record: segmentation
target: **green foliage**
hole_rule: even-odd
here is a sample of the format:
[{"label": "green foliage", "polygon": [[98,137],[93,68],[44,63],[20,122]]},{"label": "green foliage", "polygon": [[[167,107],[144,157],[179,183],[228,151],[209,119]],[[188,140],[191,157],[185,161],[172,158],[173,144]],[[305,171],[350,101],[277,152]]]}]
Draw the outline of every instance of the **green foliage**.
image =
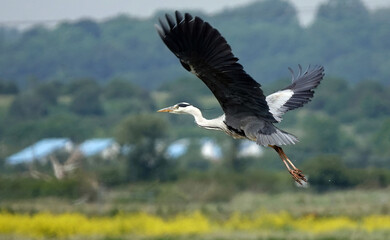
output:
[{"label": "green foliage", "polygon": [[16,83],[8,81],[0,81],[0,94],[17,94],[19,91],[19,89]]},{"label": "green foliage", "polygon": [[83,189],[84,184],[81,179],[73,178],[75,179],[68,179],[61,181],[54,179],[49,180],[35,179],[28,178],[15,176],[10,178],[5,177],[1,177],[0,182],[0,199],[23,199],[30,198],[47,197],[52,196],[61,197],[73,199],[81,197],[85,189]]},{"label": "green foliage", "polygon": [[143,143],[135,146],[131,151],[128,156],[126,169],[127,179],[129,181],[150,181],[152,180],[165,181],[174,179],[176,174],[174,165],[164,156],[163,152],[153,150],[158,146],[150,144]]},{"label": "green foliage", "polygon": [[[375,12],[369,12],[360,0],[331,0],[321,5],[312,25],[305,28],[299,25],[296,10],[290,2],[279,0],[257,1],[239,8],[224,11],[212,16],[207,16],[203,13],[195,13],[203,17],[220,31],[226,38],[246,70],[262,83],[288,76],[288,72],[282,70],[299,63],[306,65],[310,63],[325,65],[327,76],[337,76],[352,82],[356,82],[366,79],[371,79],[386,83],[390,76],[388,55],[390,50],[388,42],[390,34],[388,10],[382,9]],[[1,30],[0,35],[0,48],[2,53],[0,57],[0,78],[13,79],[22,84],[33,75],[42,81],[50,81],[54,79],[65,81],[71,78],[88,76],[104,82],[120,76],[149,89],[157,87],[166,82],[185,74],[185,70],[181,69],[176,58],[164,46],[152,26],[163,13],[158,11],[158,16],[143,20],[131,18],[123,15],[109,19],[100,23],[90,20],[82,20],[72,23],[62,23],[52,30],[38,26],[22,33],[12,33],[12,30]]]},{"label": "green foliage", "polygon": [[354,111],[356,113],[356,117],[360,116],[364,116],[368,118],[376,118],[388,116],[390,115],[390,105],[384,99],[388,98],[389,89],[381,84],[377,82],[371,81],[365,81],[356,85],[351,93],[349,105]]},{"label": "green foliage", "polygon": [[283,25],[298,24],[297,15],[293,5],[286,1],[276,0],[266,0],[262,1],[254,2],[251,6],[247,6],[231,10],[228,10],[222,14],[215,16],[218,18],[223,18],[224,20],[239,19],[247,23],[259,22],[264,23],[268,23],[278,25]]},{"label": "green foliage", "polygon": [[[0,81],[0,94],[14,94],[0,99],[0,131],[0,149],[2,158],[44,137],[68,137],[77,142],[93,137],[114,136],[121,143],[133,150],[117,162],[89,169],[97,172],[105,186],[112,186],[132,180],[137,181],[175,178],[177,174],[187,175],[195,170],[209,175],[214,169],[226,171],[220,184],[237,184],[237,188],[256,188],[237,175],[248,178],[263,189],[288,189],[281,185],[292,182],[286,171],[281,178],[275,177],[266,170],[284,168],[273,149],[266,150],[262,160],[236,159],[236,148],[224,134],[205,130],[195,127],[191,116],[164,115],[150,114],[158,108],[185,101],[201,108],[205,116],[221,113],[218,103],[207,87],[195,77],[176,77],[180,74],[189,76],[156,35],[152,25],[156,20],[140,20],[119,16],[100,23],[89,20],[83,20],[73,23],[63,23],[52,29],[37,27],[20,33],[0,29],[0,78],[14,81]],[[286,67],[301,63],[304,67],[309,63],[317,63],[325,66],[326,78],[316,90],[314,100],[303,109],[286,114],[280,128],[297,135],[302,142],[293,146],[286,146],[285,152],[300,168],[300,163],[324,154],[338,155],[330,162],[321,159],[310,161],[317,164],[309,174],[314,183],[313,188],[326,190],[335,187],[372,186],[388,186],[388,176],[386,172],[349,169],[349,167],[388,167],[390,143],[389,137],[390,91],[387,82],[390,76],[389,64],[389,10],[384,9],[371,13],[357,0],[332,0],[322,5],[312,25],[305,28],[299,26],[295,10],[289,2],[268,0],[254,3],[248,6],[222,12],[205,18],[225,36],[247,71],[262,84],[265,92],[270,93],[268,82],[272,82],[272,90],[278,90],[290,84]],[[223,139],[224,164],[212,164],[200,156],[198,144],[192,144],[188,153],[179,158],[177,163],[165,158],[164,151],[168,143],[167,136],[177,139],[187,137],[191,139],[207,136],[216,139]],[[222,199],[230,188],[226,188],[211,198]],[[247,174],[251,171],[255,172],[260,168],[265,169],[258,178]],[[355,176],[362,176],[373,181],[365,182]],[[321,182],[319,178],[335,180],[327,183]],[[159,90],[152,92],[145,90],[154,88]]]},{"label": "green foliage", "polygon": [[93,21],[88,19],[84,19],[77,22],[76,22],[74,26],[81,29],[84,32],[88,33],[92,36],[96,38],[100,37],[101,33],[100,27],[97,23]]},{"label": "green foliage", "polygon": [[237,155],[238,155],[239,147],[240,142],[238,140],[234,139],[229,139],[229,148],[226,150],[229,151],[225,153],[225,163],[229,170],[230,169],[231,169],[236,172],[242,172],[245,170],[246,166],[246,161],[242,159],[239,159]]},{"label": "green foliage", "polygon": [[316,158],[307,160],[306,164],[303,168],[309,177],[309,181],[311,186],[313,186],[316,190],[323,191],[333,189],[339,189],[351,187],[354,185],[348,175],[348,170],[339,157],[331,156],[322,156]]},{"label": "green foliage", "polygon": [[385,161],[388,161],[388,157],[390,156],[390,118],[383,122],[383,123],[375,133],[373,136],[373,146],[376,153],[378,155],[385,158]]},{"label": "green foliage", "polygon": [[352,18],[353,20],[362,19],[367,20],[369,13],[361,0],[329,0],[328,2],[320,6],[317,15],[318,18],[322,18],[328,20],[337,22],[338,21],[349,20]]},{"label": "green foliage", "polygon": [[169,163],[164,154],[165,151],[159,145],[167,135],[167,123],[162,119],[153,114],[144,114],[140,115],[130,116],[120,123],[117,128],[117,134],[116,138],[119,142],[128,146],[132,145],[130,152],[127,157],[127,164],[126,168],[127,172],[127,179],[132,181],[143,180],[151,180],[155,179],[162,180],[167,180],[173,177],[174,170],[173,166]]},{"label": "green foliage", "polygon": [[316,115],[307,117],[303,120],[302,125],[305,135],[301,138],[304,149],[309,153],[314,153],[317,155],[320,153],[326,154],[335,153],[333,154],[341,153],[347,141],[350,141],[345,134],[343,134],[339,124],[333,119],[327,116]]},{"label": "green foliage", "polygon": [[60,94],[61,88],[61,84],[57,82],[49,82],[38,85],[34,90],[36,93],[36,94],[43,98],[46,102],[52,105],[56,105],[57,103],[57,99]]},{"label": "green foliage", "polygon": [[8,120],[6,122],[8,127],[4,128],[0,139],[8,145],[16,147],[15,151],[27,146],[43,138],[48,138],[52,137],[55,138],[60,137],[69,138],[76,142],[80,142],[94,135],[98,129],[97,122],[90,119],[84,119],[72,114],[61,113],[61,114],[49,116],[43,119],[18,121]]},{"label": "green foliage", "polygon": [[70,105],[70,109],[71,111],[80,115],[103,115],[103,109],[102,105],[100,101],[100,88],[95,81],[91,81],[87,83],[83,84],[78,87],[74,94],[73,99]]},{"label": "green foliage", "polygon": [[154,142],[167,136],[167,125],[166,121],[162,118],[155,114],[143,114],[141,115],[130,116],[126,118],[118,125],[116,133],[116,139],[122,144],[141,144],[145,142]]},{"label": "green foliage", "polygon": [[[121,165],[122,161],[121,163],[117,164],[113,164],[107,165],[101,167],[93,168],[96,173],[100,181],[104,186],[111,187],[115,186],[122,185],[127,182],[128,178],[126,171],[127,170],[126,165],[122,164]],[[118,161],[118,159],[115,160]]]},{"label": "green foliage", "polygon": [[72,79],[69,83],[64,86],[64,94],[75,95],[79,91],[90,88],[99,88],[99,86],[97,84],[96,80],[89,78],[82,78],[80,79]]},{"label": "green foliage", "polygon": [[9,113],[8,114],[12,117],[20,119],[32,119],[42,117],[47,115],[49,106],[48,102],[42,97],[35,93],[27,92],[18,95],[14,100],[11,105],[9,109]]},{"label": "green foliage", "polygon": [[104,89],[103,93],[105,98],[110,99],[125,99],[135,97],[140,97],[145,94],[143,90],[131,83],[127,81],[119,79],[115,79],[108,82],[108,83]]},{"label": "green foliage", "polygon": [[196,138],[191,141],[188,146],[187,152],[183,155],[176,159],[174,164],[178,166],[178,168],[185,172],[187,172],[190,168],[191,170],[192,171],[206,171],[210,169],[212,165],[212,163],[208,160],[203,157],[200,151],[201,145],[199,139]]},{"label": "green foliage", "polygon": [[105,112],[109,115],[114,114],[124,116],[122,115],[149,112],[154,110],[154,103],[151,98],[150,94],[145,90],[141,88],[130,82],[123,79],[112,79],[102,90],[102,94],[104,98]]},{"label": "green foliage", "polygon": [[315,92],[315,95],[312,102],[306,106],[311,109],[312,109],[325,111],[331,115],[344,114],[348,109],[345,108],[345,104],[349,102],[348,98],[352,95],[351,91],[351,87],[345,79],[341,79],[337,78],[327,77],[321,84]]},{"label": "green foliage", "polygon": [[[161,86],[158,90],[170,93],[168,99],[166,100],[167,104],[173,105],[180,102],[186,102],[190,103],[195,106],[200,106],[199,100],[203,97],[201,96],[206,96],[211,95],[210,91],[202,82],[192,77],[190,78],[179,78],[173,81],[167,83]],[[171,94],[173,92],[176,94]]]}]

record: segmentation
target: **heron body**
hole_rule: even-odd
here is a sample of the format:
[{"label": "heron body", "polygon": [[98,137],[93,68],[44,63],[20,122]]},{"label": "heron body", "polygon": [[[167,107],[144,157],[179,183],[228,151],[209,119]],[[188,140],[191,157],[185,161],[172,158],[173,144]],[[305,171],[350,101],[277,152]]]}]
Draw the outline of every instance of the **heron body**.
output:
[{"label": "heron body", "polygon": [[259,145],[272,147],[278,153],[295,180],[299,183],[306,180],[300,170],[296,168],[283,152],[281,145],[295,144],[299,140],[295,136],[274,126],[281,121],[284,113],[302,106],[311,100],[314,94],[313,89],[319,85],[324,75],[324,70],[323,66],[308,67],[304,72],[299,64],[299,71],[296,76],[291,68],[289,68],[292,75],[292,83],[286,87],[268,96],[264,95],[260,84],[244,71],[242,65],[238,63],[238,59],[233,54],[229,45],[219,32],[208,23],[197,17],[193,17],[187,12],[184,16],[176,10],[174,18],[166,13],[166,22],[160,21],[156,28],[161,38],[168,48],[178,57],[181,64],[185,69],[194,74],[206,84],[218,101],[225,113],[216,119],[205,119],[199,109],[192,105],[184,102],[159,110],[159,112],[167,112],[179,114],[192,114],[197,125],[205,129],[220,130],[235,138],[244,138],[254,141]]}]

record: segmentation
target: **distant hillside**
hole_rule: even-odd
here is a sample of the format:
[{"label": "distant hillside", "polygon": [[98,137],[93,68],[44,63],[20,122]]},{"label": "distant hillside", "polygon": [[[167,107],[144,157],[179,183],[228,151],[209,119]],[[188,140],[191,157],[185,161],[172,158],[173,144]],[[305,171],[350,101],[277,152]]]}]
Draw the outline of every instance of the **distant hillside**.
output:
[{"label": "distant hillside", "polygon": [[[310,64],[320,64],[326,66],[326,74],[347,79],[351,82],[357,82],[366,79],[378,80],[386,84],[390,78],[390,9],[384,9],[371,14],[359,0],[331,0],[320,7],[315,20],[311,26],[303,28],[299,25],[294,7],[289,3],[279,0],[268,0],[260,2],[256,2],[244,7],[230,10],[211,16],[200,14],[223,34],[231,45],[235,54],[248,72],[260,82],[268,82],[283,77],[290,77],[286,67],[295,67],[299,63],[304,66]],[[145,87],[155,87],[186,74],[175,58],[163,44],[156,33],[154,24],[164,13],[160,13],[152,19],[140,20],[125,16],[119,16],[100,23],[89,20],[81,20],[75,23],[62,23],[53,30],[38,26],[25,32],[18,33],[13,30],[0,29],[0,79],[16,81],[21,84],[31,79],[38,81],[57,80],[67,81],[71,79],[89,77],[102,82],[114,78],[125,78]]]}]

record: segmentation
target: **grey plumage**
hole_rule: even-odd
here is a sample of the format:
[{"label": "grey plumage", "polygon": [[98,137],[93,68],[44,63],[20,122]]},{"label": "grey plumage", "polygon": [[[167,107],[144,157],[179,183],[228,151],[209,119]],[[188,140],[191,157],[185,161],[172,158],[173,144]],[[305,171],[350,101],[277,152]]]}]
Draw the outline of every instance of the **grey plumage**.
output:
[{"label": "grey plumage", "polygon": [[283,105],[288,109],[286,111],[295,109],[296,108],[301,107],[305,104],[309,102],[314,95],[314,90],[320,83],[324,76],[324,68],[321,66],[314,66],[314,68],[308,67],[303,73],[301,65],[297,65],[299,66],[299,72],[297,76],[295,76],[293,71],[290,67],[289,69],[292,74],[292,84],[284,89],[290,89],[294,92],[293,96]]},{"label": "grey plumage", "polygon": [[220,33],[208,23],[197,17],[193,17],[187,13],[183,15],[176,10],[174,18],[166,13],[165,21],[159,20],[159,25],[155,25],[159,35],[168,48],[173,52],[185,69],[193,73],[203,81],[212,92],[220,104],[225,114],[224,123],[227,127],[223,130],[234,137],[248,138],[263,146],[295,144],[298,140],[296,137],[275,127],[274,123],[281,121],[281,116],[287,111],[301,106],[309,101],[313,96],[313,89],[318,86],[323,77],[323,67],[314,67],[303,72],[299,65],[299,73],[295,78],[294,74],[292,84],[273,95],[266,97],[261,89],[261,85],[245,72],[242,65],[238,63],[238,58],[234,56],[228,43]]}]

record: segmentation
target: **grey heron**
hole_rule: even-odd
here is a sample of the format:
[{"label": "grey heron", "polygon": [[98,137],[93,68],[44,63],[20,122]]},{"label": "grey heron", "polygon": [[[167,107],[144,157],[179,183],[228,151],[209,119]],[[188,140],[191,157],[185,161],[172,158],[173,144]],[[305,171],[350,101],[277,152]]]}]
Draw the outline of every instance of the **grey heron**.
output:
[{"label": "grey heron", "polygon": [[214,119],[205,119],[198,108],[188,103],[182,102],[169,107],[158,110],[158,112],[166,112],[178,114],[189,114],[193,116],[197,125],[203,128],[223,131],[234,138],[244,138],[254,141],[259,145],[271,147],[277,152],[295,181],[301,184],[306,179],[301,170],[294,166],[281,147],[283,145],[294,144],[299,141],[295,136],[276,127],[275,124],[280,122],[284,113],[302,106],[310,101],[314,94],[313,89],[319,85],[324,75],[324,68],[320,66],[308,67],[304,72],[299,65],[299,71],[296,76],[291,68],[289,68],[292,75],[292,83],[286,87],[272,94],[265,96],[262,90],[261,85],[245,72],[242,65],[238,63],[238,59],[233,54],[231,48],[223,36],[207,22],[198,17],[193,17],[187,13],[183,15],[176,10],[175,17],[165,14],[166,22],[159,19],[159,25],[155,25],[158,33],[162,40],[179,60],[182,66],[202,80],[215,96],[222,108],[224,115]]}]

